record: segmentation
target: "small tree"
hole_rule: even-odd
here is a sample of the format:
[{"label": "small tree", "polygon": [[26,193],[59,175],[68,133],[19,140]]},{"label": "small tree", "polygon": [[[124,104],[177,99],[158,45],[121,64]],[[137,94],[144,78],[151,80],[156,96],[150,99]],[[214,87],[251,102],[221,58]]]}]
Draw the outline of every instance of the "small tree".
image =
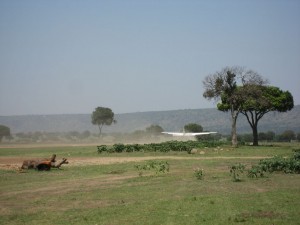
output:
[{"label": "small tree", "polygon": [[158,125],[152,125],[146,128],[146,132],[152,135],[160,135],[162,131],[163,132],[164,131],[163,128]]},{"label": "small tree", "polygon": [[286,141],[290,142],[290,141],[295,139],[296,137],[295,133],[293,133],[295,132],[291,130],[287,130],[285,131],[281,134],[280,134],[278,138],[280,142],[281,141]]},{"label": "small tree", "polygon": [[246,116],[247,120],[251,127],[253,132],[253,145],[256,146],[258,145],[258,123],[261,118],[267,113],[271,111],[285,112],[292,109],[294,105],[293,101],[293,97],[290,92],[281,90],[277,87],[252,84],[241,87],[241,92],[246,96],[243,101],[242,106],[241,113]]},{"label": "small tree", "polygon": [[91,117],[92,119],[92,124],[97,125],[98,125],[99,129],[99,136],[101,136],[102,130],[103,125],[107,125],[108,126],[112,124],[117,122],[114,118],[114,114],[110,108],[101,107],[97,107],[93,112]]},{"label": "small tree", "polygon": [[195,133],[204,131],[203,130],[203,127],[201,125],[194,123],[188,123],[190,124],[186,124],[184,127],[184,130],[187,132],[191,132]]},{"label": "small tree", "polygon": [[1,142],[3,137],[7,136],[8,138],[11,134],[10,133],[10,128],[6,126],[2,125],[0,125],[0,144]]}]

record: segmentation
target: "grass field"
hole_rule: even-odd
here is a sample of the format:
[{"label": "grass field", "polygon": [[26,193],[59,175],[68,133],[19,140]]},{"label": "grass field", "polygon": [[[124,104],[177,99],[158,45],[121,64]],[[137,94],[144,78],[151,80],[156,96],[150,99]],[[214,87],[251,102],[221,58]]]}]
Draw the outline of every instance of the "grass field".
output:
[{"label": "grass field", "polygon": [[[291,145],[284,145],[253,147],[242,147],[235,149],[228,147],[203,149],[204,154],[190,155],[184,152],[154,153],[97,154],[96,146],[40,147],[28,147],[0,148],[0,202],[0,224],[99,224],[203,224],[252,224],[268,224],[283,225],[300,224],[300,174],[266,173],[266,177],[252,179],[243,174],[241,182],[234,182],[229,172],[229,167],[235,163],[244,163],[249,168],[263,158],[276,155],[289,156],[293,154],[293,149],[300,149],[299,143]],[[57,154],[58,158],[66,157],[70,163],[63,166],[61,170],[56,169],[46,172],[31,170],[21,173],[7,165],[21,165],[22,159],[48,157],[53,153]],[[159,161],[167,161],[171,167],[168,173],[157,174],[152,171],[145,171],[141,177],[134,165],[145,164],[149,159]],[[203,169],[204,175],[202,181],[196,178],[194,172],[195,167]]]}]

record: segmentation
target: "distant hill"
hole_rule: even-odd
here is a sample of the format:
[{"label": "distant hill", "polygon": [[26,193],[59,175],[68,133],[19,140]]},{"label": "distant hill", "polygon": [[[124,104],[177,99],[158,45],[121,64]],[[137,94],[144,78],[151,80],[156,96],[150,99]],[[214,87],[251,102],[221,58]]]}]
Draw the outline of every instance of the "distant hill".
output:
[{"label": "distant hill", "polygon": [[[153,124],[160,125],[165,131],[180,131],[186,123],[200,123],[205,130],[214,131],[224,134],[229,134],[231,129],[231,118],[229,113],[220,112],[216,109],[186,109],[184,110],[158,111],[148,112],[141,112],[120,114],[116,114],[117,123],[109,127],[105,126],[102,130],[106,133],[129,133],[138,130],[143,130],[147,127]],[[91,124],[91,114],[67,114],[65,115],[35,115],[13,116],[0,116],[0,124],[7,126],[11,128],[11,133],[28,132],[42,131],[43,132],[60,132],[77,131],[82,132],[86,130],[93,132],[98,132],[98,127]],[[300,105],[296,105],[291,111],[284,113],[270,112],[263,117],[259,123],[259,132],[272,130],[277,133],[280,133],[286,130],[292,130],[296,132],[300,132]],[[240,115],[238,119],[238,133],[250,133],[251,129],[244,116]]]}]

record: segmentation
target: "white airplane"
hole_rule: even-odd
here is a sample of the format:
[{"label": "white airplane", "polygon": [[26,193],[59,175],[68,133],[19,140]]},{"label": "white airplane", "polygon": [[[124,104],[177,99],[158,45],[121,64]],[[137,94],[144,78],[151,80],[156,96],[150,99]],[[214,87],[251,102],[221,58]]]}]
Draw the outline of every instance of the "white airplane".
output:
[{"label": "white airplane", "polygon": [[194,133],[186,132],[188,133],[184,132],[161,132],[164,134],[168,134],[174,136],[193,136],[204,135],[215,134],[218,132],[204,132]]}]

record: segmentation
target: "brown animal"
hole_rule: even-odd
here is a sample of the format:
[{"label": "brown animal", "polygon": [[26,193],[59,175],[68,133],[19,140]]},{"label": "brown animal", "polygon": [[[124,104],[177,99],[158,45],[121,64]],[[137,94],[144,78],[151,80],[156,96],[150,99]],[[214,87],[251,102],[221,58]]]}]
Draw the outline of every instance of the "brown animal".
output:
[{"label": "brown animal", "polygon": [[56,161],[56,154],[53,154],[51,158],[50,159],[32,160],[24,160],[22,165],[21,169],[30,169],[45,170],[49,170],[52,168],[50,167],[59,168],[63,164],[68,164],[68,163],[67,159],[63,158],[61,162],[56,165],[55,163]]},{"label": "brown animal", "polygon": [[22,169],[36,169],[38,164],[42,161],[49,161],[54,164],[56,161],[56,154],[53,154],[50,159],[46,159],[30,160],[24,160],[22,165],[21,168]]},{"label": "brown animal", "polygon": [[40,171],[44,170],[42,171],[47,171],[51,169],[52,165],[52,162],[50,161],[41,161],[37,163],[36,168],[36,169]]},{"label": "brown animal", "polygon": [[35,160],[24,160],[22,165],[21,168],[22,169],[35,169],[36,167],[36,165],[37,161]]},{"label": "brown animal", "polygon": [[60,168],[62,164],[68,164],[69,163],[66,158],[63,158],[62,161],[57,164],[56,164],[53,166],[52,167],[56,168]]}]

